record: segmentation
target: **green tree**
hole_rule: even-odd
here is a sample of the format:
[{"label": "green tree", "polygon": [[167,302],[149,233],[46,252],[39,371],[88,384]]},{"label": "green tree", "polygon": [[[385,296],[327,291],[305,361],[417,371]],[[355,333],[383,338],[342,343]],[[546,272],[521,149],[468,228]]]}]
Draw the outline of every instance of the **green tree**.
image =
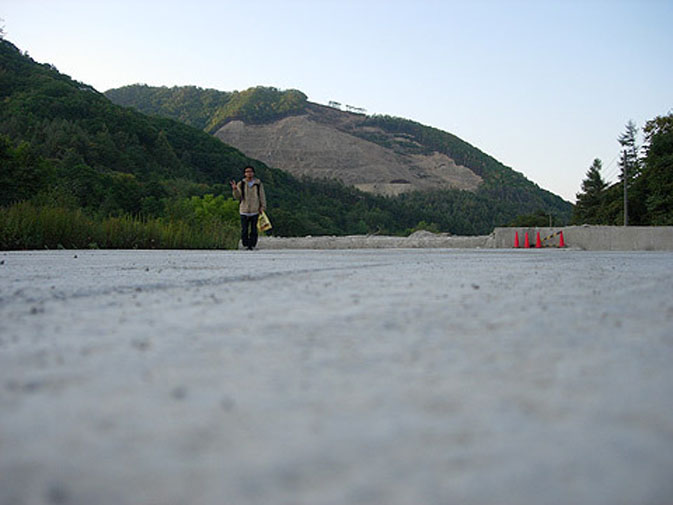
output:
[{"label": "green tree", "polygon": [[223,195],[214,196],[213,194],[207,194],[202,197],[192,196],[189,202],[196,219],[203,221],[210,219],[216,219],[222,222],[237,223],[239,218],[239,203],[232,198],[225,199]]},{"label": "green tree", "polygon": [[639,152],[640,148],[637,141],[638,129],[635,123],[631,119],[626,123],[625,131],[618,137],[618,141],[622,147],[622,153],[619,164],[621,169],[620,176],[620,180],[624,181],[625,173],[629,183],[636,179],[640,174],[641,163],[640,162]]},{"label": "green tree", "polygon": [[7,205],[33,196],[42,186],[48,175],[48,164],[43,159],[36,155],[35,151],[30,144],[24,141],[15,147],[9,137],[0,134],[0,205]]},{"label": "green tree", "polygon": [[641,179],[643,164],[640,155],[640,147],[637,140],[638,130],[634,122],[630,120],[626,125],[625,131],[617,138],[622,148],[619,163],[621,169],[620,178],[624,203],[622,213],[623,224],[643,225],[647,224],[647,220],[645,204],[646,196],[646,188]]},{"label": "green tree", "polygon": [[573,211],[573,217],[572,222],[579,224],[585,223],[590,224],[603,224],[604,219],[602,215],[602,210],[607,184],[601,175],[602,163],[600,159],[594,159],[593,163],[587,172],[586,177],[582,182],[581,192],[576,194],[577,202]]},{"label": "green tree", "polygon": [[646,142],[646,156],[644,162],[644,170],[643,175],[646,180],[647,191],[646,206],[650,225],[673,225],[673,112],[665,116],[659,116],[647,122],[644,130]]},{"label": "green tree", "polygon": [[[537,210],[535,213],[528,214],[517,216],[514,220],[509,223],[509,226],[514,227],[544,227],[550,225],[550,215],[543,210]],[[554,221],[553,216],[551,216],[552,225]]]},{"label": "green tree", "polygon": [[164,130],[159,130],[155,143],[155,151],[156,159],[166,173],[173,174],[179,171],[180,166],[180,162],[168,140]]}]

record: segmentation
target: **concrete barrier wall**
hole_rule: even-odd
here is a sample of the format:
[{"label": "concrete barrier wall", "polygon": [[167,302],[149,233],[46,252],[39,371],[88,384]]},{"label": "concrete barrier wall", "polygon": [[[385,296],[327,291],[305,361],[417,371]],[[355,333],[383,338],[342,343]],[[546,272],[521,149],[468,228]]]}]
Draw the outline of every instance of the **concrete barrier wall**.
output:
[{"label": "concrete barrier wall", "polygon": [[375,235],[296,237],[277,237],[269,236],[259,238],[258,249],[359,249],[363,248],[372,249],[411,248],[493,248],[493,235],[487,236],[451,236],[443,234],[435,234],[428,232],[417,232],[408,237],[379,236]]},{"label": "concrete barrier wall", "polygon": [[[536,238],[538,231],[542,239],[563,230],[565,245],[571,248],[599,251],[634,251],[641,250],[662,251],[673,250],[673,227],[640,227],[594,226],[583,226],[528,228],[496,228],[490,236],[455,236],[425,232],[417,232],[408,237],[396,237],[371,235],[347,236],[287,237],[261,237],[258,245],[259,249],[325,249],[394,248],[493,248],[502,249],[513,248],[515,233],[519,235],[520,247],[524,246],[525,233],[528,232],[531,247],[535,247]],[[543,242],[544,247],[558,247],[560,237],[557,235]]]},{"label": "concrete barrier wall", "polygon": [[[525,234],[528,231],[531,247],[535,247],[536,237],[538,231],[542,239],[556,232],[563,231],[565,246],[587,250],[628,251],[642,250],[660,251],[673,250],[673,227],[603,226],[583,225],[583,226],[528,228],[495,228],[494,233],[494,239],[493,243],[495,248],[510,248],[514,246],[515,233],[518,232],[521,247],[523,247]],[[543,243],[548,246],[558,246],[560,237],[556,236]]]}]

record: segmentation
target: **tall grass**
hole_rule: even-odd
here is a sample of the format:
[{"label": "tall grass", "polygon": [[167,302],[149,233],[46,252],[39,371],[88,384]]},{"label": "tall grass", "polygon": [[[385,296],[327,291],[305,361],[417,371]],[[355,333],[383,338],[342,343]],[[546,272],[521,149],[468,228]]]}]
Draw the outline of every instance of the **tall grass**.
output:
[{"label": "tall grass", "polygon": [[44,205],[37,205],[30,202],[21,202],[6,208],[0,208],[0,250],[54,249],[59,248],[73,249],[92,248],[121,249],[234,249],[238,242],[238,229],[233,223],[226,223],[213,219],[193,223],[182,220],[144,219],[131,216],[113,217],[92,217],[85,214],[81,209]]}]

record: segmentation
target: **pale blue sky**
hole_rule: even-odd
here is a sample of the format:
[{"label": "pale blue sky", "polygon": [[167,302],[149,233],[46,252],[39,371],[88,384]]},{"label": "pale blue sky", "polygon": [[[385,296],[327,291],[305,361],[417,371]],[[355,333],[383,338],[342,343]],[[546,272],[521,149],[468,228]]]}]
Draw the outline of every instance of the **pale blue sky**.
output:
[{"label": "pale blue sky", "polygon": [[4,19],[6,38],[37,60],[54,64],[59,70],[102,91],[127,84],[194,85],[229,91],[260,85],[300,89],[313,101],[326,104],[330,100],[364,108],[370,113],[400,116],[451,132],[523,174],[541,186],[572,202],[594,157],[602,158],[606,179],[616,181],[617,138],[630,118],[639,126],[673,108],[673,0],[502,0],[451,1],[413,0],[289,0],[187,1],[1,0],[0,17]]}]

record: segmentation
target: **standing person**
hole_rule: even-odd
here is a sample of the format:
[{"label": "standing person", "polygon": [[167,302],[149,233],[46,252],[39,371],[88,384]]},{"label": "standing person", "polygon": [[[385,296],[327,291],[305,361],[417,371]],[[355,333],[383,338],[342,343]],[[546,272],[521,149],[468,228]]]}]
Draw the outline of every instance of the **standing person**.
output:
[{"label": "standing person", "polygon": [[230,181],[234,198],[240,202],[239,209],[241,220],[241,238],[243,246],[249,250],[253,250],[257,244],[258,238],[257,223],[259,216],[266,208],[266,199],[263,185],[261,181],[255,177],[255,172],[253,166],[246,166],[244,169],[244,178],[241,182]]}]

